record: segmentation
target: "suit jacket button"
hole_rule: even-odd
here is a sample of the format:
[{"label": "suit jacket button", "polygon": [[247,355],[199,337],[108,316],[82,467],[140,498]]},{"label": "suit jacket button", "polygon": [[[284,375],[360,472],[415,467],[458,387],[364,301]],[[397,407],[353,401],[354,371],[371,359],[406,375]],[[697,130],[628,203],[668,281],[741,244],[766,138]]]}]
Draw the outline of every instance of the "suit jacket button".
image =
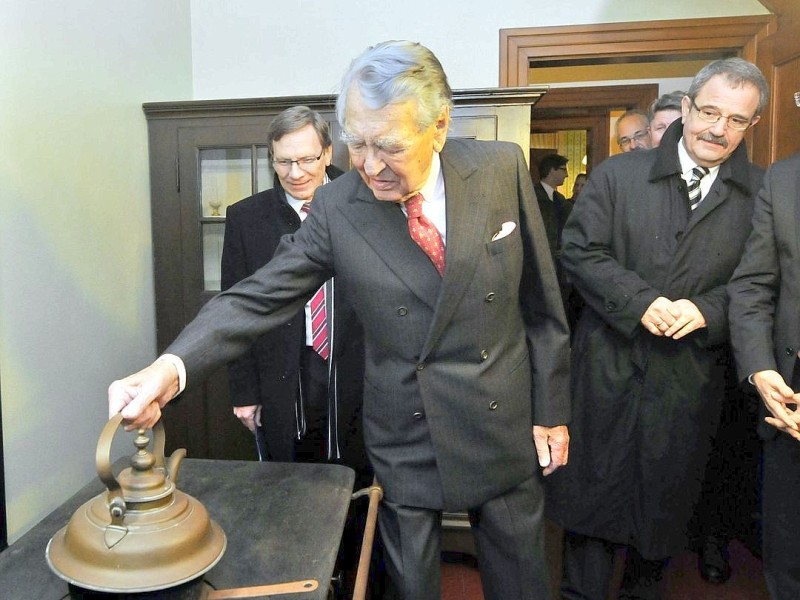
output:
[{"label": "suit jacket button", "polygon": [[490,410],[496,410],[498,407],[498,402],[496,401],[490,401],[489,405],[488,405]]},{"label": "suit jacket button", "polygon": [[408,309],[405,307],[402,306],[397,309],[397,314],[400,316],[406,316],[408,313]]},{"label": "suit jacket button", "polygon": [[424,413],[419,411],[413,413],[413,418],[416,420],[422,420],[424,417]]},{"label": "suit jacket button", "polygon": [[614,311],[617,307],[616,303],[613,301],[608,301],[605,306],[606,310],[610,311]]},{"label": "suit jacket button", "polygon": [[417,372],[418,371],[420,371],[424,370],[425,366],[426,366],[424,362],[423,363],[419,363],[416,367]]},{"label": "suit jacket button", "polygon": [[794,354],[795,352],[794,348],[790,347],[787,347],[786,350],[786,354],[790,356]]},{"label": "suit jacket button", "polygon": [[485,302],[489,303],[493,301],[495,297],[495,293],[493,292],[489,292],[485,297]]},{"label": "suit jacket button", "polygon": [[480,356],[482,361],[484,361],[488,359],[489,358],[489,354],[487,350],[486,351],[485,349],[481,351]]}]

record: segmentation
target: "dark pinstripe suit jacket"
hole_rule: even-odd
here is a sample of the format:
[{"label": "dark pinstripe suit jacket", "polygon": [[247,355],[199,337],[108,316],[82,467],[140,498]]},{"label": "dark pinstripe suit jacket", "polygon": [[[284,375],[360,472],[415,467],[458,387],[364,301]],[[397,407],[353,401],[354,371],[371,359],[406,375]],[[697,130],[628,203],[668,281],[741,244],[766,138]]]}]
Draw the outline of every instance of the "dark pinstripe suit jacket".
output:
[{"label": "dark pinstripe suit jacket", "polygon": [[[335,274],[338,287],[348,295],[365,330],[364,436],[370,459],[389,500],[407,505],[453,510],[477,506],[528,479],[537,468],[530,425],[558,425],[568,422],[568,334],[550,252],[525,159],[516,144],[450,139],[440,153],[447,200],[446,272],[441,279],[428,259],[409,236],[405,217],[397,203],[377,201],[355,170],[316,191],[314,211],[295,235],[284,238],[273,260],[248,279],[213,299],[167,350],[185,360],[189,381],[198,381],[213,368],[242,352],[255,337],[288,321],[321,283]],[[517,224],[508,236],[492,241],[504,222]]]}]

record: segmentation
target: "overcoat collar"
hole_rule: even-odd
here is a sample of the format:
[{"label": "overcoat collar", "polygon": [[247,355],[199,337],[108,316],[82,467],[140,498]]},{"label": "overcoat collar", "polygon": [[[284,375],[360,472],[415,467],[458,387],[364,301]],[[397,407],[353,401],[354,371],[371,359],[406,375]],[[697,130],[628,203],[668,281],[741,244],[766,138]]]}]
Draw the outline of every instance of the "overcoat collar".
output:
[{"label": "overcoat collar", "polygon": [[[659,146],[655,151],[657,155],[650,174],[650,182],[673,175],[681,175],[680,161],[678,157],[677,145],[683,133],[683,126],[679,118],[668,127]],[[721,164],[717,179],[734,184],[747,194],[752,194],[756,191],[751,189],[750,166],[746,148],[746,142],[743,140],[727,160]]]},{"label": "overcoat collar", "polygon": [[[693,213],[687,231],[723,202],[731,195],[726,192],[728,185],[736,186],[745,196],[752,196],[757,190],[752,189],[750,163],[747,155],[746,142],[743,140],[727,160],[721,164],[716,180],[698,208]],[[668,127],[656,152],[656,159],[651,169],[650,178],[651,182],[671,176],[681,177],[681,169],[677,146],[683,133],[683,127],[681,119],[677,119]]]}]

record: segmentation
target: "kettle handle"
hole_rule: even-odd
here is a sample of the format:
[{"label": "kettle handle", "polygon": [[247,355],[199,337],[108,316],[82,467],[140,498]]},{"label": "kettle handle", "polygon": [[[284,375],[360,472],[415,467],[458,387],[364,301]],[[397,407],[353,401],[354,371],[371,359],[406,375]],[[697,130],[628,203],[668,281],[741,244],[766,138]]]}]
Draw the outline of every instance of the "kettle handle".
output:
[{"label": "kettle handle", "polygon": [[[121,487],[113,472],[110,459],[110,452],[113,438],[123,420],[122,415],[118,413],[109,420],[104,427],[98,440],[95,459],[98,476],[108,490],[109,509],[112,517],[112,524],[121,526],[126,507]],[[163,423],[159,420],[153,427],[153,448],[154,466],[166,469],[173,481],[176,477],[180,460],[185,454],[185,450],[176,450],[170,459],[169,468],[165,467],[165,435]]]}]

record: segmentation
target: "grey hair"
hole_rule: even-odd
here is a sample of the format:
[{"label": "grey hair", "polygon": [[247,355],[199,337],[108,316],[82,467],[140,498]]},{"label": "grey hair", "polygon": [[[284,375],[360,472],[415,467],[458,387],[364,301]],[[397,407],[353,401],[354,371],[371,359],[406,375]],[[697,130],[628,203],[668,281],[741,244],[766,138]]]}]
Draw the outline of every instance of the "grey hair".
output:
[{"label": "grey hair", "polygon": [[444,106],[452,107],[452,92],[441,64],[434,54],[427,48],[416,42],[404,41],[385,41],[369,48],[352,62],[342,80],[340,92],[336,104],[336,115],[343,129],[347,130],[346,118],[347,96],[350,89],[356,85],[365,104],[372,109],[378,110],[391,103],[413,100],[418,104],[417,123],[421,131],[437,121]]},{"label": "grey hair", "polygon": [[759,101],[755,115],[759,115],[766,106],[769,98],[769,87],[767,82],[759,68],[753,64],[739,57],[733,57],[714,61],[702,68],[694,78],[687,94],[694,101],[704,85],[713,77],[719,75],[724,76],[731,87],[742,87],[747,84],[755,86],[759,91]]},{"label": "grey hair", "polygon": [[682,111],[682,98],[688,94],[684,91],[680,90],[676,90],[670,93],[666,93],[655,99],[651,104],[648,111],[650,120],[652,120],[656,113],[665,110],[674,110],[680,112]]},{"label": "grey hair", "polygon": [[273,143],[279,140],[284,136],[299,130],[308,125],[312,125],[318,136],[324,150],[331,146],[332,142],[329,123],[317,112],[304,105],[298,105],[287,108],[277,115],[268,126],[266,137],[269,159],[273,159]]}]

